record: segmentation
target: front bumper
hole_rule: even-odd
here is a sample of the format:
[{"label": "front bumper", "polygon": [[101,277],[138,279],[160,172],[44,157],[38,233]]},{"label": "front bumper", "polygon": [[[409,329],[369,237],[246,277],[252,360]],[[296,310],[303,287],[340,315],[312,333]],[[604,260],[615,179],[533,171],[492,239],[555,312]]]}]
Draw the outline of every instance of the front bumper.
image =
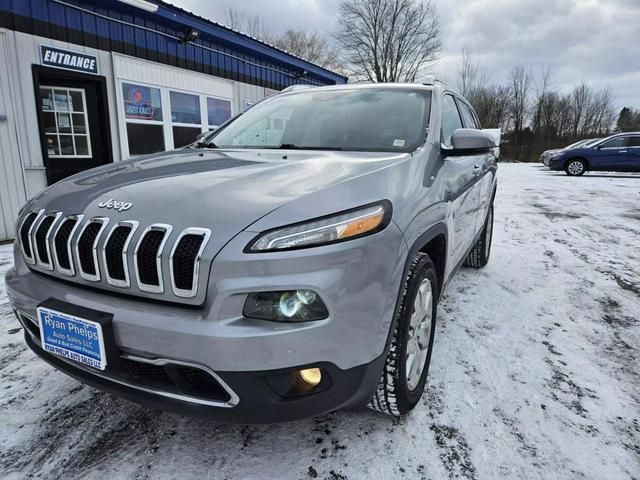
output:
[{"label": "front bumper", "polygon": [[81,382],[145,406],[179,414],[231,423],[244,423],[255,424],[291,421],[323,414],[341,408],[363,406],[371,397],[377,385],[384,361],[384,355],[370,363],[344,371],[328,363],[318,365],[328,377],[331,385],[318,393],[301,396],[284,397],[275,391],[269,382],[270,378],[288,374],[292,370],[249,372],[218,372],[217,377],[227,385],[236,396],[238,403],[225,408],[215,407],[208,403],[162,394],[147,388],[143,389],[122,382],[107,375],[98,375],[90,370],[90,366],[85,368],[47,352],[41,348],[39,341],[25,327],[25,341],[33,352],[52,366]]},{"label": "front bumper", "polygon": [[563,170],[564,168],[564,159],[560,158],[550,158],[545,161],[545,163],[550,170]]},{"label": "front bumper", "polygon": [[[238,402],[230,408],[221,408],[150,392],[104,378],[43,351],[36,336],[27,338],[30,347],[50,364],[84,382],[151,406],[188,414],[203,414],[225,421],[255,423],[290,420],[366,403],[375,389],[384,359],[383,354],[401,281],[407,250],[401,233],[392,222],[385,230],[369,237],[333,245],[298,251],[257,254],[240,254],[250,234],[238,236],[214,259],[206,302],[201,308],[148,301],[75,285],[29,270],[20,255],[16,255],[16,268],[7,275],[7,290],[14,309],[36,319],[36,306],[48,298],[58,299],[69,304],[113,314],[113,332],[117,349],[124,354],[153,360],[164,359],[200,366],[214,373],[238,395]],[[242,318],[242,307],[248,292],[285,290],[309,287],[320,295],[329,310],[329,318],[320,321],[290,324]],[[286,398],[278,394],[269,386],[268,377],[306,367],[324,366],[331,381],[330,389],[294,398]]]}]

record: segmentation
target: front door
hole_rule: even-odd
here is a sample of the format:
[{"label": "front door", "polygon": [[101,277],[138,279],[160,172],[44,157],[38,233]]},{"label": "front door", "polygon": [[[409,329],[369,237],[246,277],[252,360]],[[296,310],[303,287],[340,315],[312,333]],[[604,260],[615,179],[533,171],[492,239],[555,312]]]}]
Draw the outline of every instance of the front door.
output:
[{"label": "front door", "polygon": [[629,138],[627,147],[628,149],[629,167],[628,171],[636,172],[640,172],[640,135],[634,135]]},{"label": "front door", "polygon": [[[463,260],[464,256],[472,245],[475,234],[480,201],[481,171],[477,156],[470,155],[466,156],[447,157],[444,161],[443,174],[447,179],[448,199],[452,204],[452,230],[449,234],[449,244],[450,260],[449,265],[453,268]],[[451,94],[446,94],[443,98],[443,105],[441,125],[441,142],[446,147],[451,147],[451,138],[456,129],[463,128],[463,122],[454,98]]]},{"label": "front door", "polygon": [[91,79],[77,79],[64,75],[49,74],[39,76],[37,84],[37,105],[40,119],[40,134],[43,147],[48,184],[52,184],[73,174],[108,163],[112,161],[110,147],[111,142],[103,99],[104,92],[99,81]]},{"label": "front door", "polygon": [[617,136],[599,145],[593,153],[593,157],[589,157],[590,169],[604,171],[622,171],[626,170],[628,159],[628,152],[627,145],[628,137],[624,136]]}]

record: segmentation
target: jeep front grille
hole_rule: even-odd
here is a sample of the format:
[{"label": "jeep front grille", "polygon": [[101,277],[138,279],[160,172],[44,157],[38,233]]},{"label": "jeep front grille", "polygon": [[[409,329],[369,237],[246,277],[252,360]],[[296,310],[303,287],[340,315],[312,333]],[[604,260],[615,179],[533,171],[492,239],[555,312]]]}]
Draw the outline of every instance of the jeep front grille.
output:
[{"label": "jeep front grille", "polygon": [[173,235],[173,226],[165,224],[153,224],[139,229],[139,222],[131,220],[118,221],[110,224],[110,219],[105,217],[85,218],[81,215],[63,216],[62,212],[46,212],[42,211],[26,213],[20,225],[19,238],[24,258],[31,268],[52,275],[62,274],[71,281],[86,282],[106,288],[128,289],[133,294],[151,293],[175,298],[175,301],[202,300],[203,295],[198,295],[203,261],[203,253],[211,235],[210,230],[205,228],[187,228]]}]

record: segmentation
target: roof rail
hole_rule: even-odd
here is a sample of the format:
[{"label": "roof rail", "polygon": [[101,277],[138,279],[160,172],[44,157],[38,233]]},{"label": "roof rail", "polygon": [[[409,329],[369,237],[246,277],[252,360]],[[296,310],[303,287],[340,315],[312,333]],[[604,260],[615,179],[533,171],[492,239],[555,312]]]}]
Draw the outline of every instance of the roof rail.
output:
[{"label": "roof rail", "polygon": [[290,92],[295,91],[302,90],[315,87],[315,85],[303,84],[294,84],[296,85],[291,85],[283,89],[280,93]]}]

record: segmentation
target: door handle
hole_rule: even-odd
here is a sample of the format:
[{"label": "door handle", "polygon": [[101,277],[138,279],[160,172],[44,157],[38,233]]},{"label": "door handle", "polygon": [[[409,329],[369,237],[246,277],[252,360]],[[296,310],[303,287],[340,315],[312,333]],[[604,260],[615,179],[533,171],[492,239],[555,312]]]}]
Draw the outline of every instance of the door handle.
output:
[{"label": "door handle", "polygon": [[627,153],[629,152],[626,150],[620,150],[619,152],[620,154]]},{"label": "door handle", "polygon": [[3,122],[8,120],[7,115],[3,114],[0,114],[0,122]]}]

